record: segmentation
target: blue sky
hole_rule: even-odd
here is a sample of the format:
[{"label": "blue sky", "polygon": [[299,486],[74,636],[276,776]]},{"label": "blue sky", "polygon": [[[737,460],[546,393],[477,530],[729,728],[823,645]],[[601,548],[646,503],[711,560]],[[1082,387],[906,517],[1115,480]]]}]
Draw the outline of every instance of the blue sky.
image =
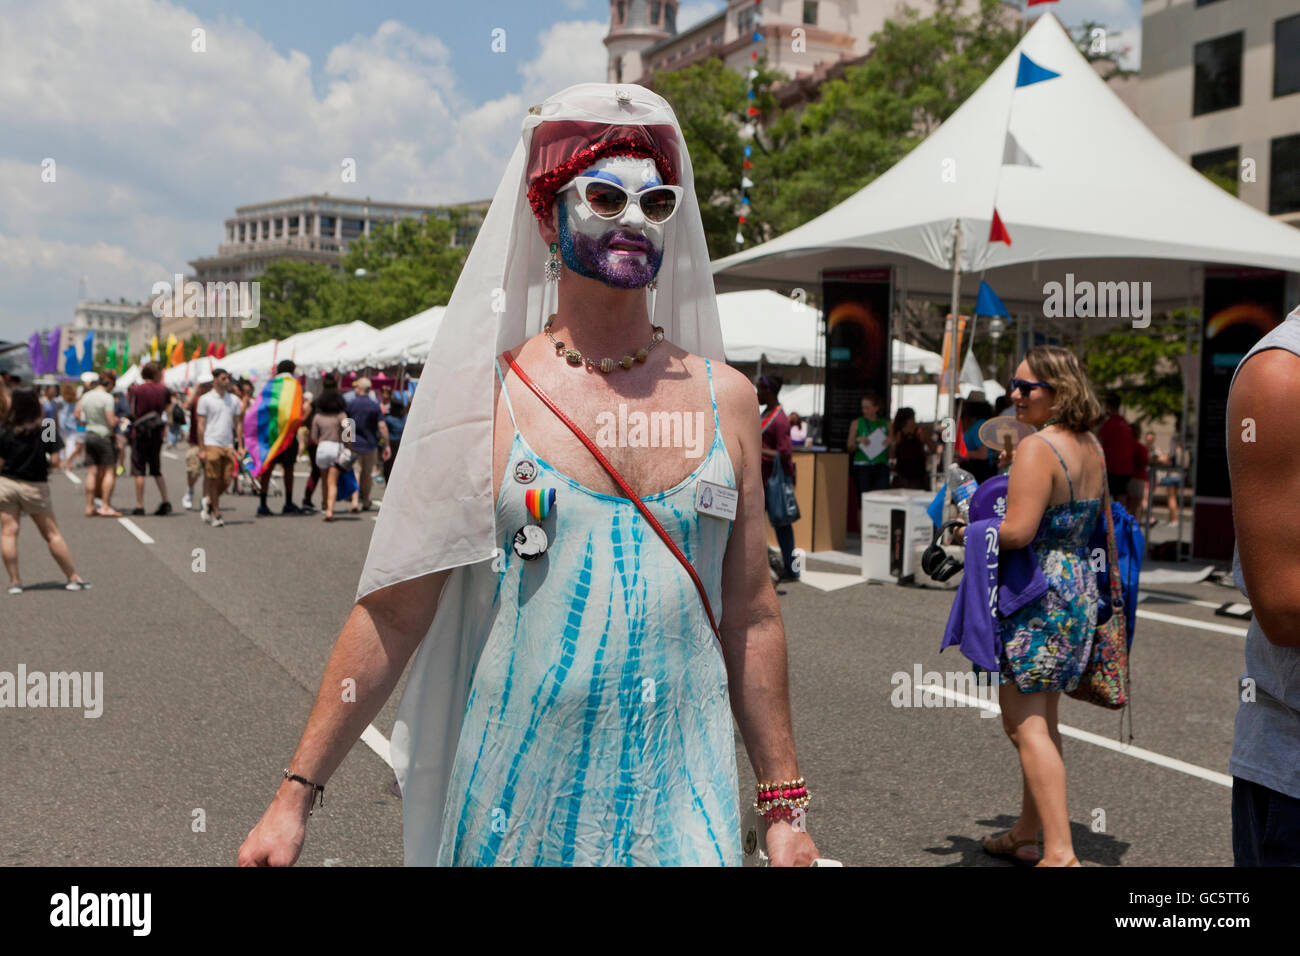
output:
[{"label": "blue sky", "polygon": [[[70,322],[82,276],[90,297],[141,300],[154,283],[186,270],[189,259],[214,253],[236,205],[315,192],[425,203],[452,202],[489,197],[510,155],[526,108],[571,83],[604,79],[608,0],[373,0],[42,0],[0,7],[0,288],[0,339],[25,339],[33,330]],[[1054,12],[1069,25],[1090,17],[1123,32],[1121,41],[1139,49],[1140,0],[1061,0]],[[682,29],[724,7],[722,0],[686,0],[678,13]],[[356,160],[357,183],[341,183],[340,163]],[[492,30],[504,29],[505,52],[492,52]],[[45,161],[53,160],[53,182],[41,179]],[[195,50],[194,30],[204,30],[203,50]]]}]

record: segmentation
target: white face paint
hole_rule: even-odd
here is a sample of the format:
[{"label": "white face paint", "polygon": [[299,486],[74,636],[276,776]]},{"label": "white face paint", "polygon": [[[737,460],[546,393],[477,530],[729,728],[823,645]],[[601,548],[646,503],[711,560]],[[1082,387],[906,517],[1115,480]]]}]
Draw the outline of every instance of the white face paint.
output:
[{"label": "white face paint", "polygon": [[[575,236],[585,236],[599,241],[612,232],[641,235],[660,254],[663,249],[666,224],[657,224],[647,220],[636,203],[628,202],[621,215],[613,219],[603,219],[593,214],[577,196],[565,203],[569,211],[569,227]],[[600,159],[580,175],[609,178],[630,190],[637,192],[652,186],[664,184],[654,160],[627,156],[611,156]],[[609,267],[615,267],[628,261],[644,263],[647,257],[644,251],[620,250],[616,244],[606,252]]]}]

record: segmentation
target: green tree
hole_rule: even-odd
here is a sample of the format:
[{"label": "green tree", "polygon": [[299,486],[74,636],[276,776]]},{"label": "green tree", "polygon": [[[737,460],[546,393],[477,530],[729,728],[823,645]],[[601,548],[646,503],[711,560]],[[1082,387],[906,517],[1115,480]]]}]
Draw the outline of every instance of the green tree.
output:
[{"label": "green tree", "polygon": [[334,271],[327,265],[292,259],[282,259],[271,263],[260,277],[260,320],[255,326],[241,329],[240,347],[271,339],[282,339],[301,331],[335,324],[336,307],[339,297],[339,282]]},{"label": "green tree", "polygon": [[[655,77],[656,91],[671,103],[679,121],[692,163],[695,185],[711,259],[723,257],[743,248],[735,240],[738,229],[738,218],[746,191],[742,187],[745,144],[755,142],[741,137],[741,130],[750,120],[748,113],[751,104],[762,113],[774,113],[777,104],[770,91],[780,75],[769,69],[764,60],[754,65],[754,100],[748,99],[748,77],[724,65],[719,59],[712,59]],[[760,211],[747,214],[747,224],[739,230],[751,241],[763,234]]]},{"label": "green tree", "polygon": [[364,321],[376,327],[384,327],[437,305],[445,305],[449,300],[469,249],[450,244],[464,215],[453,209],[447,218],[431,217],[421,222],[411,219],[377,227],[368,237],[362,236],[352,242],[342,264],[342,274],[338,280],[338,297],[334,304],[333,322]]},{"label": "green tree", "polygon": [[[1168,314],[1154,316],[1148,329],[1126,329],[1087,339],[1084,357],[1085,370],[1100,395],[1113,390],[1119,394],[1125,407],[1137,410],[1139,422],[1181,415],[1186,387],[1178,360],[1187,353],[1186,342],[1187,314],[1184,308]],[[1193,338],[1192,355],[1199,351],[1199,340]]]},{"label": "green tree", "polygon": [[864,63],[847,69],[843,77],[823,84],[819,98],[797,114],[786,110],[769,118],[760,134],[753,199],[769,239],[816,217],[864,187],[895,164],[958,109],[1009,54],[1019,39],[1019,27],[1007,21],[1001,0],[982,0],[977,11],[963,15],[959,0],[938,0],[934,13],[925,19],[909,7],[872,36],[873,52]]}]

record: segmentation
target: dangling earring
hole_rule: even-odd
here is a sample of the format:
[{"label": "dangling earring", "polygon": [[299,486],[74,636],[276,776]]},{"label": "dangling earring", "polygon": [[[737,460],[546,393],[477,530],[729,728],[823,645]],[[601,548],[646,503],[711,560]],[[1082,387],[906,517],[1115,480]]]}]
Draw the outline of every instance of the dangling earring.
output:
[{"label": "dangling earring", "polygon": [[558,284],[562,274],[561,261],[558,255],[558,243],[552,242],[549,247],[549,255],[545,262],[544,269],[544,277],[545,281],[543,290],[541,316],[543,323],[558,310]]},{"label": "dangling earring", "polygon": [[648,317],[652,326],[655,326],[655,310],[657,295],[657,277],[647,285],[647,305]]}]

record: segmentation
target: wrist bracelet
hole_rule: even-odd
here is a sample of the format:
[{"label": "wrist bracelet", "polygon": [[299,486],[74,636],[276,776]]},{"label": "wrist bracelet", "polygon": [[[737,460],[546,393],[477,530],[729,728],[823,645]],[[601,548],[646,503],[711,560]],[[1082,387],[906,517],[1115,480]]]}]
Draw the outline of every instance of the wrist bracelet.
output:
[{"label": "wrist bracelet", "polygon": [[319,806],[323,807],[323,801],[324,785],[315,783],[299,775],[292,773],[286,768],[283,771],[283,778],[304,784],[313,789],[313,793],[312,804],[309,808],[309,816],[313,814],[316,804],[317,796],[319,796]]}]

